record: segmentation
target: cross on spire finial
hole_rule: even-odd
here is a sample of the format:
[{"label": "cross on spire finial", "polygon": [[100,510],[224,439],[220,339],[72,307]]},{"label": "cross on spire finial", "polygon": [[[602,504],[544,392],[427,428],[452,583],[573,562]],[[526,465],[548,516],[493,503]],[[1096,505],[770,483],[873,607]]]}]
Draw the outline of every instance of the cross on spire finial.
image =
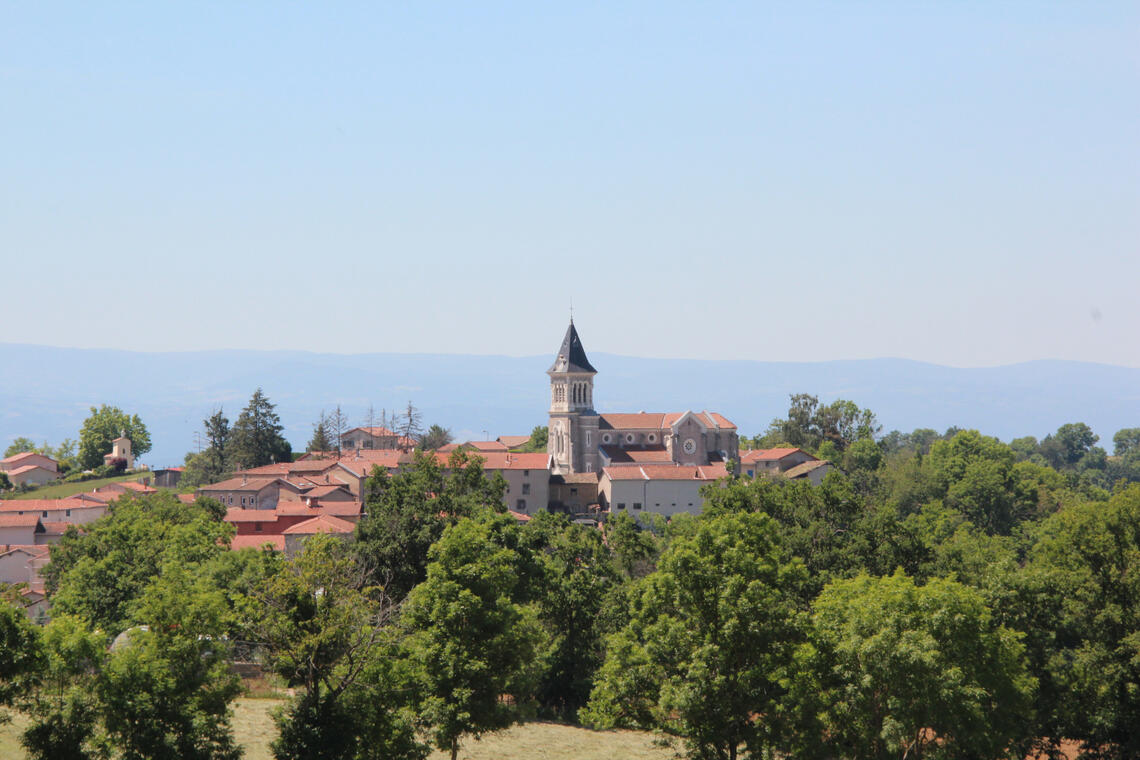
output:
[{"label": "cross on spire finial", "polygon": [[570,319],[571,325],[573,322],[573,300],[571,295],[570,300]]}]

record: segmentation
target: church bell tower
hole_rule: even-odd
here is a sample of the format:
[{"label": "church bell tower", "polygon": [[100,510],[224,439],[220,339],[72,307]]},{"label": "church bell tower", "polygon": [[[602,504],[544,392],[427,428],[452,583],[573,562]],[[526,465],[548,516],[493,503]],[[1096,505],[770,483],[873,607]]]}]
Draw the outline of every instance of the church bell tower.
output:
[{"label": "church bell tower", "polygon": [[597,452],[599,419],[592,402],[594,377],[597,372],[589,362],[574,324],[572,318],[553,365],[547,372],[550,379],[551,398],[549,411],[548,452],[553,458],[554,472],[560,474],[596,471],[598,460]]}]

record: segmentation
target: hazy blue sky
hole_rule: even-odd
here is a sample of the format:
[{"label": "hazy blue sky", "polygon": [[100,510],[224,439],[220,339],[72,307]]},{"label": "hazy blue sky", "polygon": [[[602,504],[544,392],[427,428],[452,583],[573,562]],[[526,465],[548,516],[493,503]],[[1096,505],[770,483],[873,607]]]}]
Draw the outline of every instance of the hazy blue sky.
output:
[{"label": "hazy blue sky", "polygon": [[553,353],[560,341],[571,297],[586,349],[644,356],[805,360],[893,356],[968,367],[1059,357],[1140,367],[1140,3],[1115,3],[522,3],[514,4],[54,3],[2,2],[0,13],[0,315],[6,341],[138,349],[287,348],[341,352]]}]

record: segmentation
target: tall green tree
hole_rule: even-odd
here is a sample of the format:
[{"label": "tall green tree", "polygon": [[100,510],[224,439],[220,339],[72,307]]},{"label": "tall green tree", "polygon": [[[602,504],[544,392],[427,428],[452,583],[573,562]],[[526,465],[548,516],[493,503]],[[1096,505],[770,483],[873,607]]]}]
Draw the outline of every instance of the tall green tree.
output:
[{"label": "tall green tree", "polygon": [[256,467],[276,462],[286,462],[292,459],[291,445],[282,436],[283,427],[274,406],[264,394],[260,387],[253,394],[249,402],[240,414],[231,431],[231,450],[234,463],[244,468]]},{"label": "tall green tree", "polygon": [[326,452],[335,448],[332,443],[329,433],[329,425],[328,418],[322,409],[317,421],[313,425],[313,433],[311,438],[306,447],[306,451],[311,452]]},{"label": "tall green tree", "polygon": [[1118,431],[1113,435],[1114,451],[1114,455],[1119,456],[1125,456],[1135,453],[1140,453],[1140,428],[1126,428]]},{"label": "tall green tree", "polygon": [[419,442],[420,448],[426,451],[435,450],[452,442],[453,438],[451,431],[449,429],[434,423],[421,438]]},{"label": "tall green tree", "polygon": [[128,629],[115,644],[95,684],[107,735],[122,760],[238,760],[242,753],[234,739],[230,723],[230,704],[241,692],[240,680],[228,663],[228,644],[222,633],[226,606],[222,592],[182,563],[172,563],[147,587],[134,614],[142,626]]},{"label": "tall green tree", "polygon": [[841,399],[825,405],[820,403],[817,396],[801,393],[792,395],[787,419],[773,419],[765,438],[784,441],[792,445],[815,451],[826,441],[840,453],[857,440],[871,439],[880,432],[881,428],[872,412],[859,407],[852,401]]},{"label": "tall green tree", "polygon": [[129,415],[117,407],[105,405],[98,407],[90,407],[90,414],[83,423],[79,435],[79,464],[89,470],[102,465],[104,456],[111,452],[113,440],[123,435],[131,440],[132,453],[137,459],[150,451],[152,446],[149,431],[137,415]]},{"label": "tall green tree", "polygon": [[[10,705],[27,690],[34,681],[43,664],[43,654],[38,630],[28,619],[24,611],[0,596],[0,710]],[[7,721],[7,716],[0,711],[0,723]]]},{"label": "tall green tree", "polygon": [[575,722],[579,710],[587,704],[595,674],[605,658],[605,635],[610,632],[606,607],[619,601],[616,596],[622,586],[620,573],[598,530],[569,522],[565,515],[541,512],[523,527],[523,531],[542,567],[542,578],[537,596],[539,619],[546,632],[540,656],[543,669],[536,691],[537,700],[544,713]]},{"label": "tall green tree", "polygon": [[465,519],[448,528],[432,547],[426,580],[411,591],[404,608],[404,622],[409,634],[406,644],[407,657],[420,690],[418,714],[435,745],[456,760],[461,739],[503,729],[517,720],[518,713],[502,696],[525,696],[533,691],[535,651],[541,635],[532,610],[515,602],[512,596],[519,592],[521,554],[496,538],[496,521]]},{"label": "tall green tree", "polygon": [[203,499],[188,506],[168,492],[143,495],[127,494],[116,500],[107,515],[85,526],[83,533],[71,527],[59,542],[51,547],[51,561],[43,571],[52,598],[53,614],[72,614],[111,634],[116,634],[134,622],[140,597],[150,583],[169,567],[188,568],[198,567],[227,550],[234,529],[207,507]]},{"label": "tall green tree", "polygon": [[92,631],[78,618],[65,615],[56,617],[43,629],[44,661],[39,671],[39,684],[22,703],[21,708],[30,721],[20,738],[30,760],[95,760],[109,755],[109,748],[101,732],[100,705],[95,695],[95,679],[106,658],[107,639],[104,634]]},{"label": "tall green tree", "polygon": [[690,757],[733,760],[739,756],[765,758],[782,746],[786,738],[780,714],[801,625],[796,599],[806,576],[803,565],[780,546],[777,526],[770,516],[758,513],[728,512],[701,518],[687,534],[675,537],[662,555],[656,572],[642,580],[633,592],[629,626],[610,639],[607,655],[584,716],[586,721],[600,727],[637,725],[653,727],[684,738]]},{"label": "tall green tree", "polygon": [[297,694],[277,719],[280,737],[274,742],[274,755],[279,760],[319,757],[325,760],[417,760],[427,755],[427,747],[416,739],[406,687],[398,682],[398,629],[393,626],[394,606],[380,587],[368,584],[368,574],[337,538],[317,535],[307,540],[304,551],[286,564],[282,571],[266,579],[253,594],[259,603],[254,627],[259,641],[268,645],[268,663]]},{"label": "tall green tree", "polygon": [[374,582],[383,586],[393,599],[402,600],[414,586],[425,579],[429,549],[449,525],[487,509],[501,511],[505,509],[502,500],[506,485],[501,475],[488,479],[483,472],[481,459],[457,450],[450,457],[446,468],[441,465],[434,454],[417,452],[408,468],[392,476],[376,467],[365,485],[366,516],[358,524],[354,545],[363,563],[375,570]]},{"label": "tall green tree", "polygon": [[861,760],[902,760],[906,758],[974,758],[995,760],[1009,756],[1017,745],[1030,739],[1034,682],[1026,668],[1019,635],[996,624],[980,593],[952,580],[935,579],[919,587],[908,576],[897,574],[879,578],[863,576],[830,584],[814,603],[810,640],[796,656],[802,668],[794,680],[793,698],[807,720],[793,756]]},{"label": "tall green tree", "polygon": [[17,454],[36,451],[37,447],[35,443],[32,439],[25,437],[16,437],[13,441],[6,449],[3,456],[6,458]]},{"label": "tall green tree", "polygon": [[1113,495],[1107,504],[1092,502],[1068,506],[1045,520],[1037,530],[1038,540],[1031,549],[1019,605],[1030,640],[1037,641],[1046,695],[1044,729],[1054,737],[1063,736],[1080,741],[1087,757],[1122,759],[1140,756],[1140,659],[1140,485],[1133,484]]}]

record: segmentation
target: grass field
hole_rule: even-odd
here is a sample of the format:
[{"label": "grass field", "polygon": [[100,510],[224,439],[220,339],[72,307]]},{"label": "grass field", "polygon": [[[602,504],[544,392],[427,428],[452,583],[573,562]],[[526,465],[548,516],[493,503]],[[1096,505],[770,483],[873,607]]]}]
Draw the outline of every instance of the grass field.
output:
[{"label": "grass field", "polygon": [[4,495],[2,500],[45,499],[58,499],[84,492],[89,492],[95,489],[112,483],[134,481],[147,476],[147,473],[136,473],[100,479],[71,483],[61,483],[43,486],[24,493]]},{"label": "grass field", "polygon": [[[460,746],[459,758],[466,760],[609,760],[619,758],[623,760],[673,760],[675,751],[653,745],[653,734],[633,731],[596,732],[574,727],[549,723],[527,723],[502,732],[486,736],[480,741],[469,740]],[[284,702],[277,699],[246,699],[236,700],[233,721],[235,736],[243,747],[245,760],[272,760],[268,745],[276,733],[270,711]],[[0,726],[0,757],[4,760],[25,760],[25,755],[19,743],[19,735],[27,722],[21,715],[14,715],[13,722]],[[435,752],[429,760],[447,760],[449,753]]]}]

